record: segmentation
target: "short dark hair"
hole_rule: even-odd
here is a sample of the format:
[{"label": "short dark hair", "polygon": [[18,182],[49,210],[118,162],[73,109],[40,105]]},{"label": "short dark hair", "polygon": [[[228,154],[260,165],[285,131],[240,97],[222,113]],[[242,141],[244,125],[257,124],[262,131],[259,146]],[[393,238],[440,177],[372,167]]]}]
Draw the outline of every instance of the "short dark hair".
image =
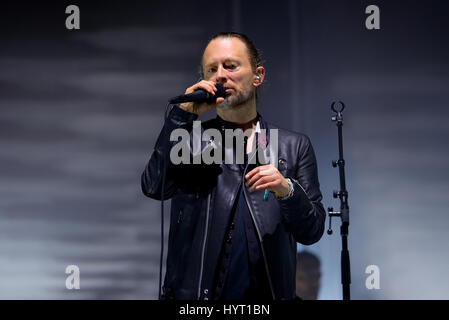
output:
[{"label": "short dark hair", "polygon": [[[231,37],[240,39],[245,45],[248,51],[249,60],[253,71],[255,71],[257,67],[261,66],[262,64],[261,56],[260,51],[256,48],[254,44],[250,38],[244,34],[236,32],[231,32],[221,32],[214,35],[209,39],[206,45],[203,50],[201,58],[200,66],[199,70],[201,79],[204,79],[204,71],[202,66],[202,62],[205,50],[212,40],[219,38],[231,38]],[[258,101],[259,95],[259,88],[256,88],[256,101]]]}]

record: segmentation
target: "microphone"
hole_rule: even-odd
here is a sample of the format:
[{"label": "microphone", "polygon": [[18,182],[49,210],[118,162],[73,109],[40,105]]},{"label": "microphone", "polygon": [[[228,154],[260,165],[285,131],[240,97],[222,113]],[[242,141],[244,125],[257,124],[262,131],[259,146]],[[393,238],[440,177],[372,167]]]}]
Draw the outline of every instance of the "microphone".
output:
[{"label": "microphone", "polygon": [[209,104],[215,102],[218,97],[226,98],[226,91],[222,84],[217,83],[215,85],[217,89],[215,96],[206,91],[202,89],[197,90],[189,94],[185,94],[177,96],[169,100],[169,104],[176,104],[186,102],[192,102],[201,103],[205,102]]}]

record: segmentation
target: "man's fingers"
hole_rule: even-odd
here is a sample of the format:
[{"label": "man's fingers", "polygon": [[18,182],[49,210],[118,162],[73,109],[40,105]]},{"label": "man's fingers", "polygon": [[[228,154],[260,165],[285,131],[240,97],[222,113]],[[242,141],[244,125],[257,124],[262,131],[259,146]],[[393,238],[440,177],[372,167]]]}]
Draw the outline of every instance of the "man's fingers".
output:
[{"label": "man's fingers", "polygon": [[255,190],[260,190],[267,189],[267,187],[270,191],[274,191],[272,189],[277,186],[281,185],[282,181],[278,178],[273,176],[268,176],[265,178],[263,178],[256,182],[250,189],[251,192]]},{"label": "man's fingers", "polygon": [[186,90],[185,94],[189,94],[195,91],[195,90],[202,89],[206,91],[211,94],[215,95],[215,93],[217,90],[214,83],[215,82],[203,80],[199,82],[190,87]]},{"label": "man's fingers", "polygon": [[249,172],[245,177],[246,179],[250,179],[250,178],[261,170],[267,169],[267,168],[271,166],[272,165],[262,165],[264,166],[259,166]]},{"label": "man's fingers", "polygon": [[253,176],[249,178],[247,182],[247,186],[250,186],[255,182],[261,177],[264,175],[261,175],[260,170],[261,172],[260,166],[259,169]]},{"label": "man's fingers", "polygon": [[263,188],[262,185],[263,187],[266,183],[270,183],[273,182],[273,186],[281,184],[281,179],[276,175],[271,175],[269,176],[263,176],[259,179],[252,185],[250,187],[250,191],[258,190]]},{"label": "man's fingers", "polygon": [[[181,103],[180,106],[184,110],[200,115],[210,109],[214,108],[217,104],[222,103],[225,99],[221,97],[216,99],[215,103],[207,104],[209,103],[195,103],[191,102],[185,103]],[[202,80],[197,83],[186,89],[185,94],[189,94],[195,91],[200,89],[205,91],[212,95],[215,95],[217,90],[215,82],[206,80]]]},{"label": "man's fingers", "polygon": [[247,180],[251,178],[252,176],[258,172],[259,172],[260,168],[261,167],[256,167],[256,168],[252,170],[248,173],[247,174],[245,177]]},{"label": "man's fingers", "polygon": [[217,90],[217,89],[214,82],[210,81],[207,81],[203,80],[208,87],[208,89],[209,87],[211,91],[208,91],[212,94],[215,95],[215,94]]},{"label": "man's fingers", "polygon": [[198,87],[194,90],[201,89],[202,89],[213,95],[215,95],[215,90],[216,90],[215,86],[209,83],[200,83]]},{"label": "man's fingers", "polygon": [[279,184],[279,180],[275,180],[275,181],[270,182],[260,185],[256,187],[256,190],[259,190],[268,189],[275,186]]},{"label": "man's fingers", "polygon": [[271,176],[264,176],[259,179],[253,184],[249,190],[252,192],[253,191],[260,185],[275,180],[275,178]]},{"label": "man's fingers", "polygon": [[266,165],[257,167],[248,173],[245,177],[247,180],[246,186],[250,186],[262,176],[273,175],[277,174],[277,170],[274,166],[270,165]]},{"label": "man's fingers", "polygon": [[268,168],[261,169],[259,173],[261,174],[259,175],[270,175],[275,174],[277,170],[276,169],[275,167],[270,165]]},{"label": "man's fingers", "polygon": [[251,186],[251,185],[259,179],[260,175],[258,172],[257,174],[256,174],[249,179],[246,184],[247,187]]},{"label": "man's fingers", "polygon": [[222,97],[218,97],[216,100],[216,104],[218,104],[222,103],[225,99]]}]

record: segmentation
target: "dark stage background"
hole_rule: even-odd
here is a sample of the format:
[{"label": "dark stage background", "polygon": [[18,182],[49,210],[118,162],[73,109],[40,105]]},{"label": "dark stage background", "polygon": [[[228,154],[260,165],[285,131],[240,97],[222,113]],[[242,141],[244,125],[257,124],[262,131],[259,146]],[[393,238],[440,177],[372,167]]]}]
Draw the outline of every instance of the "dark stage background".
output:
[{"label": "dark stage background", "polygon": [[[226,2],[188,1],[56,1],[2,2],[0,30],[0,299],[156,299],[159,268],[160,230],[160,202],[143,197],[140,190],[140,175],[150,155],[162,123],[166,99],[182,92],[198,79],[197,70],[202,49],[209,36],[224,29],[247,33],[262,51],[268,80],[264,85],[259,111],[272,122],[309,135],[315,147],[325,207],[340,205],[332,197],[332,190],[338,188],[338,172],[330,166],[337,155],[336,126],[331,121],[330,102],[342,99],[346,104],[344,132],[346,171],[351,217],[349,240],[352,274],[352,297],[356,299],[449,299],[448,253],[449,131],[448,1],[335,1],[313,0],[253,1],[234,0]],[[298,247],[314,254],[321,260],[319,299],[341,299],[339,220],[334,220],[334,234],[309,247]],[[70,4],[78,5],[81,12],[81,30],[67,30],[65,7]],[[380,30],[367,30],[365,9],[370,3],[380,7]],[[67,265],[79,265],[81,281],[79,290],[66,290]],[[376,264],[380,271],[380,289],[367,289],[365,268]],[[214,117],[211,110],[203,118]]]}]

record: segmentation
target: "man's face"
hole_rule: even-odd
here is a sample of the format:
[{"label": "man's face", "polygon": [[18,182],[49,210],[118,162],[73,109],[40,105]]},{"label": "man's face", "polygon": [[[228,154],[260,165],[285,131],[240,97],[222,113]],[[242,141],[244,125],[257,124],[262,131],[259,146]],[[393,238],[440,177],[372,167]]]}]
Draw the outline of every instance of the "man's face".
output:
[{"label": "man's face", "polygon": [[216,108],[231,108],[240,106],[252,99],[255,93],[254,78],[254,73],[251,66],[248,52],[245,44],[240,39],[233,37],[220,37],[211,41],[206,48],[203,55],[202,66],[205,80],[213,81],[221,84],[225,87],[227,96],[224,102],[220,103]]}]

